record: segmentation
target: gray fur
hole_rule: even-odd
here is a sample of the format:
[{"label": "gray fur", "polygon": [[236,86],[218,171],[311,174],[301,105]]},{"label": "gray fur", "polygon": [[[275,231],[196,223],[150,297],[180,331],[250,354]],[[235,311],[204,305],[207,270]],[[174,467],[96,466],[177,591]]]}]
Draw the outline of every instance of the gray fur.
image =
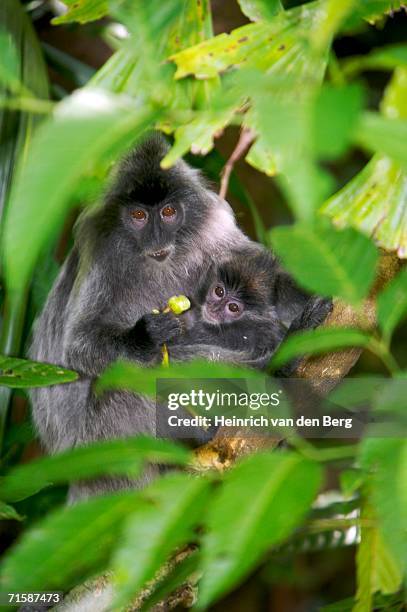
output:
[{"label": "gray fur", "polygon": [[[107,223],[97,225],[101,216],[105,215],[118,193],[131,190],[131,174],[138,171],[139,158],[147,153],[144,147],[124,162],[113,187],[108,194],[102,208],[84,214],[78,223],[74,248],[62,268],[36,325],[30,355],[32,359],[60,365],[80,372],[82,378],[76,383],[35,389],[31,393],[33,419],[41,440],[48,452],[54,453],[94,441],[155,432],[154,408],[151,402],[142,397],[125,392],[116,392],[97,397],[92,393],[92,381],[116,358],[127,358],[143,364],[142,351],[134,352],[128,335],[140,319],[155,308],[162,308],[171,295],[193,293],[198,281],[211,265],[233,249],[245,248],[251,243],[237,226],[229,205],[209,191],[190,168],[181,162],[172,171],[171,180],[180,184],[180,192],[187,213],[196,215],[196,227],[190,225],[176,243],[174,253],[164,262],[156,262],[134,248],[126,235],[112,238]],[[75,485],[71,492],[71,500],[107,488],[106,481],[100,481],[100,487],[96,484]],[[140,171],[161,173],[156,166],[163,154],[163,145],[154,140],[151,164]],[[182,189],[185,185],[193,188],[190,202],[188,190],[183,194]],[[199,214],[188,209],[199,205]]]}]

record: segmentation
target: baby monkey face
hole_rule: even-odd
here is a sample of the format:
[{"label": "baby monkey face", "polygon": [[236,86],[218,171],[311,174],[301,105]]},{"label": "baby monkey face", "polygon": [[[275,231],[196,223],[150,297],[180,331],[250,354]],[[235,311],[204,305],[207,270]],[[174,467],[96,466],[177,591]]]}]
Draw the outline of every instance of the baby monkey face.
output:
[{"label": "baby monkey face", "polygon": [[233,322],[240,319],[245,309],[243,301],[237,296],[235,291],[220,281],[216,281],[209,289],[202,307],[202,317],[207,323],[214,324],[221,324]]}]

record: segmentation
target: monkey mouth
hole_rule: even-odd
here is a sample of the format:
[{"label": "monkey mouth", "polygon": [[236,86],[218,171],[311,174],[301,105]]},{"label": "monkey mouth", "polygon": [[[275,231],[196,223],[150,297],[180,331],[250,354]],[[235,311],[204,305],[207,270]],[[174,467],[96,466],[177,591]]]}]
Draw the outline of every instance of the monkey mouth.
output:
[{"label": "monkey mouth", "polygon": [[148,253],[148,256],[157,261],[164,261],[170,253],[170,249],[163,249],[150,253]]}]

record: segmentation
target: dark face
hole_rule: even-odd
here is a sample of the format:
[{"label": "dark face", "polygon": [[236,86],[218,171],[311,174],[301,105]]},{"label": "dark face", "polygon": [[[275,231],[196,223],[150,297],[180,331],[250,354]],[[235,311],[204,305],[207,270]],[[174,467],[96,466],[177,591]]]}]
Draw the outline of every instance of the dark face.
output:
[{"label": "dark face", "polygon": [[241,297],[238,297],[236,291],[226,286],[222,281],[217,281],[211,285],[206,295],[202,308],[202,317],[207,323],[220,325],[234,322],[241,318],[245,310],[245,305]]},{"label": "dark face", "polygon": [[175,248],[176,237],[184,222],[184,210],[183,206],[180,202],[166,201],[161,203],[152,205],[137,204],[124,206],[122,210],[122,219],[125,226],[130,233],[137,244],[140,252],[144,255],[158,262],[162,262],[169,257]]}]

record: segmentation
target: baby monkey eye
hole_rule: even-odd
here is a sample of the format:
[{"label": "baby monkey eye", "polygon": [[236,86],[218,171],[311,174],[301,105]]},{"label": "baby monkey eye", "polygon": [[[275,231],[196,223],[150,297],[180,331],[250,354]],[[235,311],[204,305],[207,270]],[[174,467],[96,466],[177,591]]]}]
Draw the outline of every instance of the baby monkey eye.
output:
[{"label": "baby monkey eye", "polygon": [[170,206],[166,206],[162,209],[161,213],[163,217],[173,217],[176,213],[176,211],[174,207]]},{"label": "baby monkey eye", "polygon": [[216,286],[214,290],[215,295],[220,298],[223,298],[225,294],[225,292],[224,288],[220,286]]},{"label": "baby monkey eye", "polygon": [[229,310],[234,313],[240,312],[239,311],[239,305],[237,303],[231,302],[228,305]]},{"label": "baby monkey eye", "polygon": [[139,209],[131,211],[131,215],[132,217],[137,220],[145,220],[147,216],[145,212],[143,210]]}]

